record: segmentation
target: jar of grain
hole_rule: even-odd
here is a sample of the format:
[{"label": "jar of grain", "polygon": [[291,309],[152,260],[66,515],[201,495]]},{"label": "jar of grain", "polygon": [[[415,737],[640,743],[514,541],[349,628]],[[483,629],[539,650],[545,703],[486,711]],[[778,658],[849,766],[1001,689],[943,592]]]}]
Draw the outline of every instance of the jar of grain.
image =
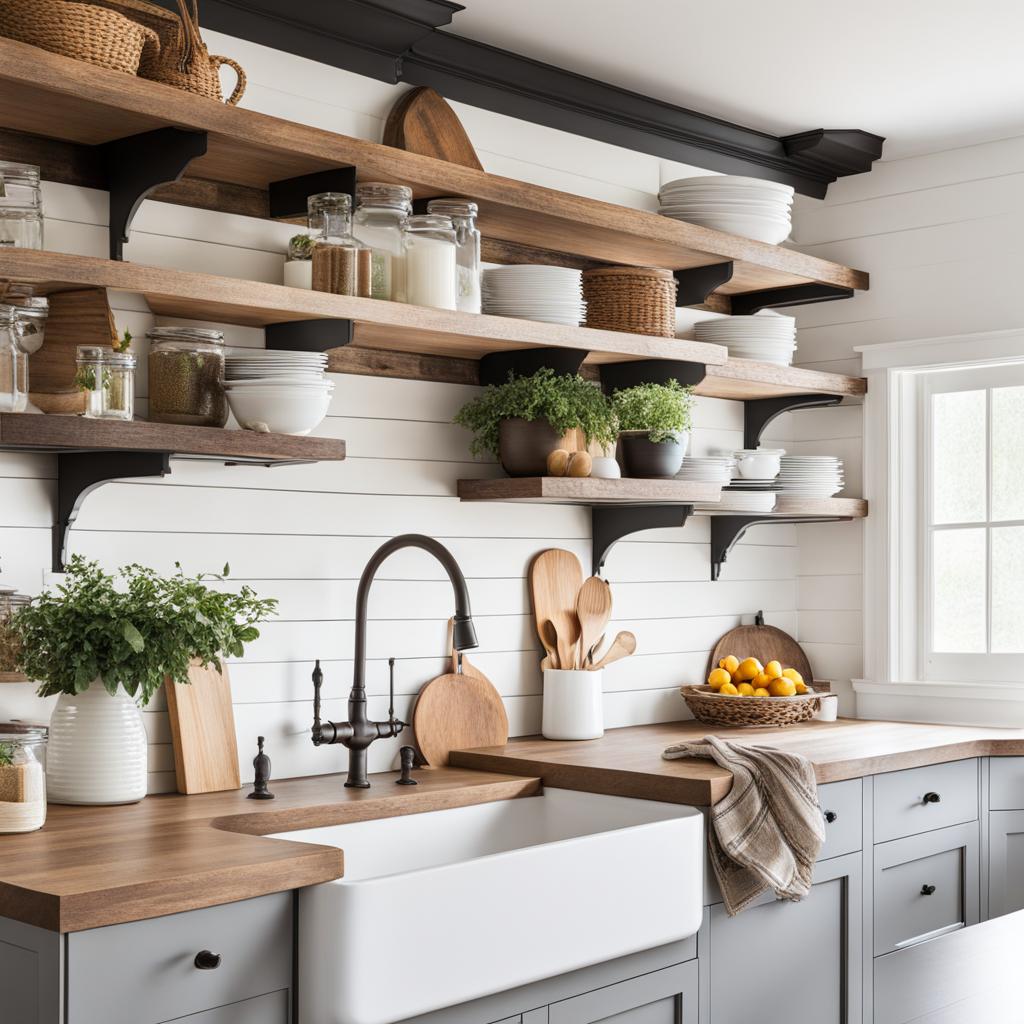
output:
[{"label": "jar of grain", "polygon": [[356,186],[356,206],[353,221],[353,236],[371,250],[371,266],[370,297],[395,301],[405,301],[404,258],[402,231],[405,221],[412,211],[412,189],[404,185],[364,181]]},{"label": "jar of grain", "polygon": [[451,310],[457,309],[457,262],[456,233],[450,217],[430,214],[413,216],[407,219],[403,235],[406,257],[406,281],[407,301],[411,304]]},{"label": "jar of grain", "polygon": [[351,197],[344,193],[322,193],[308,198],[309,225],[320,233],[314,239],[312,259],[312,285],[315,290],[341,295],[369,297],[372,278],[371,264],[372,256],[371,250],[360,243],[351,235]]},{"label": "jar of grain", "polygon": [[21,728],[16,731],[6,731],[0,727],[0,834],[24,833],[40,829],[45,822],[47,807],[44,765],[46,734],[44,729]]},{"label": "jar of grain", "polygon": [[150,330],[147,335],[150,342],[149,365],[149,419],[154,422],[199,426],[224,427],[228,418],[228,407],[223,386],[224,368],[224,335],[220,330],[174,327],[158,327]]}]

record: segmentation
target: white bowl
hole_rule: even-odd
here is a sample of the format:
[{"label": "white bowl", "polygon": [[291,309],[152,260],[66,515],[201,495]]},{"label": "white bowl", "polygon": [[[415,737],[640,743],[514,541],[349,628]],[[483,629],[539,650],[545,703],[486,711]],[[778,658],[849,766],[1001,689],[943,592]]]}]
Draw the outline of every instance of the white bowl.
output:
[{"label": "white bowl", "polygon": [[298,435],[307,435],[321,423],[326,416],[331,402],[331,392],[306,389],[291,389],[281,387],[272,389],[227,390],[227,400],[232,413],[242,428],[263,433],[278,433]]},{"label": "white bowl", "polygon": [[737,460],[737,470],[740,477],[746,479],[768,479],[777,477],[781,468],[781,458],[785,454],[784,450],[755,449],[738,451],[734,453]]}]

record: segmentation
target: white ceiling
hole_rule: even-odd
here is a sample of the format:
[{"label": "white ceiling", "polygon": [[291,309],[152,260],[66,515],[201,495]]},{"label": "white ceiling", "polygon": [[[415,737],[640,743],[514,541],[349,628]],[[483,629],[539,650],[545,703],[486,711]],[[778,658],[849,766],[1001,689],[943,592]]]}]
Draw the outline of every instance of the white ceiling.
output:
[{"label": "white ceiling", "polygon": [[1017,0],[865,0],[842,4],[828,0],[462,0],[466,10],[456,15],[450,31],[710,115],[779,135],[816,128],[858,128],[886,136],[886,160],[1024,134],[1024,4]]}]

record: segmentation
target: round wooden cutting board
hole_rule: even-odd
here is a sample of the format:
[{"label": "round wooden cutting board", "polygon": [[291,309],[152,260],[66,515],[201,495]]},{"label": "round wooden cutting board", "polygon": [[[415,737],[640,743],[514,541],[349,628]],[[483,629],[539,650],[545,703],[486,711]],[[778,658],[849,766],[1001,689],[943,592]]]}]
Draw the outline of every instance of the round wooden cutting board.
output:
[{"label": "round wooden cutting board", "polygon": [[717,666],[720,660],[731,653],[741,660],[747,657],[755,657],[763,664],[777,659],[784,668],[789,667],[797,670],[809,687],[813,682],[813,675],[806,654],[795,639],[780,629],[763,624],[763,613],[758,611],[754,625],[740,626],[729,631],[718,640],[709,657],[707,673]]},{"label": "round wooden cutting board", "polygon": [[503,745],[507,742],[509,733],[508,718],[500,696],[488,679],[464,674],[449,673],[433,679],[421,691],[413,712],[413,728],[420,751],[428,764],[435,767],[447,765],[450,751]]}]

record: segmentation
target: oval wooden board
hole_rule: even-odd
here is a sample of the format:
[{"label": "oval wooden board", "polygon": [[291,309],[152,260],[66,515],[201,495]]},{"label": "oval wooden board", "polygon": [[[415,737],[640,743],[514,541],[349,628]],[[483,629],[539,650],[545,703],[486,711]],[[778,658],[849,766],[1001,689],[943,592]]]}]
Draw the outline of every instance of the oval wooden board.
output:
[{"label": "oval wooden board", "polygon": [[509,735],[509,724],[504,705],[496,689],[486,678],[461,674],[448,673],[432,680],[421,690],[413,712],[413,728],[418,746],[427,763],[435,767],[447,765],[450,751],[505,745]]},{"label": "oval wooden board", "polygon": [[443,97],[429,87],[417,87],[404,94],[397,102],[388,116],[383,135],[385,145],[483,171],[474,148],[458,117]]},{"label": "oval wooden board", "polygon": [[741,660],[746,657],[756,657],[763,665],[772,660],[778,660],[784,668],[790,667],[798,670],[809,687],[813,681],[813,676],[807,656],[797,641],[787,633],[775,627],[755,624],[738,627],[729,631],[720,638],[710,655],[707,668],[707,674],[727,655],[733,654]]}]

